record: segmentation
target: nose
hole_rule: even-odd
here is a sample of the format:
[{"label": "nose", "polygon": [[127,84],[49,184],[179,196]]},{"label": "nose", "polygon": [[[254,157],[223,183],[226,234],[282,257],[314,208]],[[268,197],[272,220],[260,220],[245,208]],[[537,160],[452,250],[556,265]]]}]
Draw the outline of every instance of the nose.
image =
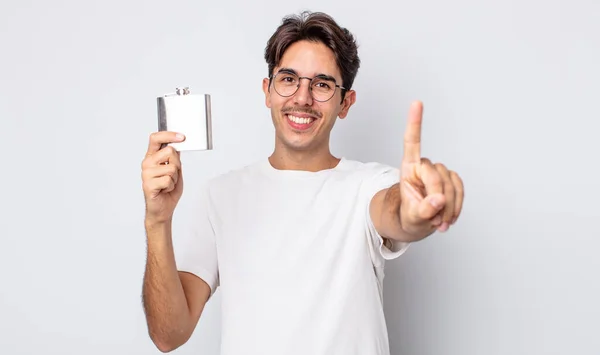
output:
[{"label": "nose", "polygon": [[299,82],[299,87],[297,91],[294,96],[294,101],[295,105],[311,106],[313,102],[312,95],[310,91],[310,80],[301,80],[305,78],[301,78]]}]

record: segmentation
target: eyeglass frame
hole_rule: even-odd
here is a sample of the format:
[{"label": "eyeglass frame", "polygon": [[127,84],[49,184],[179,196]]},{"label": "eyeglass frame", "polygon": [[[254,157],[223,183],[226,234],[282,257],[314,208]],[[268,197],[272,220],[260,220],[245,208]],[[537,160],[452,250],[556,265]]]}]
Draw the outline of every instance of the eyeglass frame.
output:
[{"label": "eyeglass frame", "polygon": [[[337,88],[340,88],[342,93],[342,102],[345,91],[349,90],[348,89],[338,84],[336,79],[330,75],[322,74],[317,75],[311,78],[304,76],[300,76],[295,70],[291,69],[281,69],[275,74],[269,76],[269,88],[273,82],[273,87],[275,92],[282,97],[290,97],[296,94],[300,87],[302,78],[303,79],[309,80],[309,89],[312,99],[318,102],[326,102],[332,99],[335,95]],[[294,75],[298,77],[298,83],[295,90],[292,94],[286,96],[279,93],[275,88],[275,84],[273,80],[281,73]],[[313,94],[312,87],[312,81],[317,78],[329,81],[333,81],[334,85],[334,91],[330,98],[326,100],[321,101],[316,99]]]}]

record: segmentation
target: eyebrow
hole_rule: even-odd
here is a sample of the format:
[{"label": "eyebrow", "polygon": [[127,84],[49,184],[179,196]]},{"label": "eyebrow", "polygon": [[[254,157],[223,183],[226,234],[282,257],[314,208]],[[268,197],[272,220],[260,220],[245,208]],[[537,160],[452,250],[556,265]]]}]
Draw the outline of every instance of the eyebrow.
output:
[{"label": "eyebrow", "polygon": [[[294,74],[299,76],[299,75],[296,70],[295,70],[291,68],[282,67],[284,68],[280,68],[277,73],[285,73]],[[327,74],[321,73],[317,74],[316,73],[315,77],[323,78],[324,79],[333,81],[337,83],[337,80],[332,76]]]}]

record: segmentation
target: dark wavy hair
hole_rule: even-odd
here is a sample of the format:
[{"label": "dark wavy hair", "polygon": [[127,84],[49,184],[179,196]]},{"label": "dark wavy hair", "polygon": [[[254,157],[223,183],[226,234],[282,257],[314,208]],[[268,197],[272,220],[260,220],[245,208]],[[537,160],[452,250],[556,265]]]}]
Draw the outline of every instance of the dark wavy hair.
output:
[{"label": "dark wavy hair", "polygon": [[[274,68],[279,64],[284,53],[289,46],[298,41],[305,40],[321,42],[333,51],[338,66],[341,72],[342,78],[342,85],[348,90],[351,89],[359,68],[360,64],[355,38],[346,28],[340,27],[332,17],[322,12],[315,12],[305,11],[295,15],[289,15],[283,18],[282,22],[268,41],[265,50],[264,57],[268,65],[268,77],[272,78]],[[342,99],[344,98],[346,90],[342,90]]]}]

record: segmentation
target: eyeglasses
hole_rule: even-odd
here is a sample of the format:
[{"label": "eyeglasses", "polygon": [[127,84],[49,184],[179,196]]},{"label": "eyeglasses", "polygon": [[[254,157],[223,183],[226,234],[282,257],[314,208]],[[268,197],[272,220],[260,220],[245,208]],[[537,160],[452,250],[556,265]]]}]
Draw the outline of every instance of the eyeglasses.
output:
[{"label": "eyeglasses", "polygon": [[309,80],[309,90],[314,100],[321,102],[325,102],[331,99],[334,95],[338,87],[343,90],[347,90],[336,83],[335,79],[324,75],[319,75],[313,78],[305,77],[301,77],[291,72],[281,71],[272,78],[274,90],[280,95],[284,97],[289,97],[295,94],[298,90],[302,79]]}]

